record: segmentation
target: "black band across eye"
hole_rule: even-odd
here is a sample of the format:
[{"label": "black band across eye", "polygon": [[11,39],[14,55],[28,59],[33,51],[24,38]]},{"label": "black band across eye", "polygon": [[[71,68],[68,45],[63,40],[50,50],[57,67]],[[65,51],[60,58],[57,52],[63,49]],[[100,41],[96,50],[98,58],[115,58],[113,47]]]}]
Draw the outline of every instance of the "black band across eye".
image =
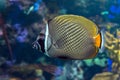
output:
[{"label": "black band across eye", "polygon": [[44,54],[45,51],[44,46],[44,39],[40,39],[38,40],[37,40],[39,44],[41,46],[41,50]]}]

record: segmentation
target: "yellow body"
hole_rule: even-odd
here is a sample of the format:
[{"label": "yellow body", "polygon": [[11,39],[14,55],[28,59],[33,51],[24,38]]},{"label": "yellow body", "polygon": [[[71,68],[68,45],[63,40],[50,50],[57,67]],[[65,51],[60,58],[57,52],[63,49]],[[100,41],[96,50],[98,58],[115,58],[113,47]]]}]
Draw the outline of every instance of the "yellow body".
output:
[{"label": "yellow body", "polygon": [[88,19],[81,16],[73,15],[64,15],[56,17],[53,19],[48,23],[49,37],[51,39],[52,43],[47,52],[48,55],[52,57],[68,58],[71,59],[84,59],[93,58],[98,52],[99,48],[101,44],[101,36],[98,32],[98,28],[97,27],[93,22]]}]

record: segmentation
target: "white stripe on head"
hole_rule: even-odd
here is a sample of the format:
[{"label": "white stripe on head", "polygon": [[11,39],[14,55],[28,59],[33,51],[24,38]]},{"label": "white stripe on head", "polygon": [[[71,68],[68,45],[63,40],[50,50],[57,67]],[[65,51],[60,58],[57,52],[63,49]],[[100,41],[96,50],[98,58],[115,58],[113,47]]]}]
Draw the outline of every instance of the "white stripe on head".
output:
[{"label": "white stripe on head", "polygon": [[45,44],[44,50],[45,48],[45,53],[48,57],[49,56],[48,53],[48,36],[49,34],[48,23],[46,23],[46,27],[45,36],[45,41],[44,46]]}]

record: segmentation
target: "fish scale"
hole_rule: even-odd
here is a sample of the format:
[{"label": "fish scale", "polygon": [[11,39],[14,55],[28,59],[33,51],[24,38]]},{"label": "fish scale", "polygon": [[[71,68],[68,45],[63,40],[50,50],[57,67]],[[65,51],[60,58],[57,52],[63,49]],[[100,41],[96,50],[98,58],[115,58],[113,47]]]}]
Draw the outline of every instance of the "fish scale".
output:
[{"label": "fish scale", "polygon": [[[56,19],[52,21],[51,24],[53,25],[50,25],[55,27],[52,27],[52,29],[55,28],[54,30],[57,30],[53,33],[52,31],[52,36],[54,36],[54,34],[57,34],[57,37],[60,37],[61,40],[58,39],[57,41],[57,38],[54,38],[57,43],[59,46],[59,47],[65,49],[63,50],[69,54],[67,54],[63,56],[70,55],[71,55],[74,53],[75,56],[76,56],[80,53],[81,53],[85,52],[82,50],[87,50],[87,47],[85,46],[88,38],[90,37],[86,36],[88,33],[86,33],[87,31],[82,27],[81,27],[82,25],[77,23],[76,25],[76,22],[72,23],[70,22],[73,21],[65,18],[61,18],[63,19],[59,18],[60,19],[55,18]],[[85,54],[81,54],[79,55],[83,55]],[[61,34],[62,32],[62,36]],[[74,52],[75,52],[76,52],[75,54]],[[87,37],[84,37],[85,36]]]},{"label": "fish scale", "polygon": [[[72,52],[78,51],[78,49],[82,49],[83,46],[77,47],[78,45],[83,45],[84,44],[84,42],[83,43],[81,42],[82,39],[84,41],[84,38],[83,37],[81,37],[81,35],[79,35],[79,32],[78,33],[76,33],[76,36],[75,33],[73,33],[74,36],[73,37],[72,39],[68,38],[68,43],[66,43],[66,47],[65,47],[67,49],[68,48],[68,51],[71,52],[72,51]],[[72,47],[72,50],[69,49],[69,47]],[[72,35],[68,37],[72,37]],[[67,47],[67,46],[69,46]],[[81,37],[81,38],[80,38]],[[80,41],[80,42],[79,41]],[[71,44],[70,43],[71,43]]]}]

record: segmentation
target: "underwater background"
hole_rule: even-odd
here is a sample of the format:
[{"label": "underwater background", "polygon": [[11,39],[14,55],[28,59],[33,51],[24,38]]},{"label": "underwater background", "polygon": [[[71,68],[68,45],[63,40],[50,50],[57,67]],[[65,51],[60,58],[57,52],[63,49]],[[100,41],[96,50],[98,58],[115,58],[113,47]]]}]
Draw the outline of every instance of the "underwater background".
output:
[{"label": "underwater background", "polygon": [[[0,0],[0,80],[120,80],[120,0]],[[91,20],[96,23],[99,28],[104,34],[104,48],[100,51],[96,57],[92,59],[82,60],[64,60],[56,58],[48,57],[42,53],[32,48],[32,44],[36,39],[40,32],[44,33],[45,31],[45,25],[44,20],[47,19],[51,19],[59,15],[63,15],[65,14],[71,14],[83,16]]]}]

